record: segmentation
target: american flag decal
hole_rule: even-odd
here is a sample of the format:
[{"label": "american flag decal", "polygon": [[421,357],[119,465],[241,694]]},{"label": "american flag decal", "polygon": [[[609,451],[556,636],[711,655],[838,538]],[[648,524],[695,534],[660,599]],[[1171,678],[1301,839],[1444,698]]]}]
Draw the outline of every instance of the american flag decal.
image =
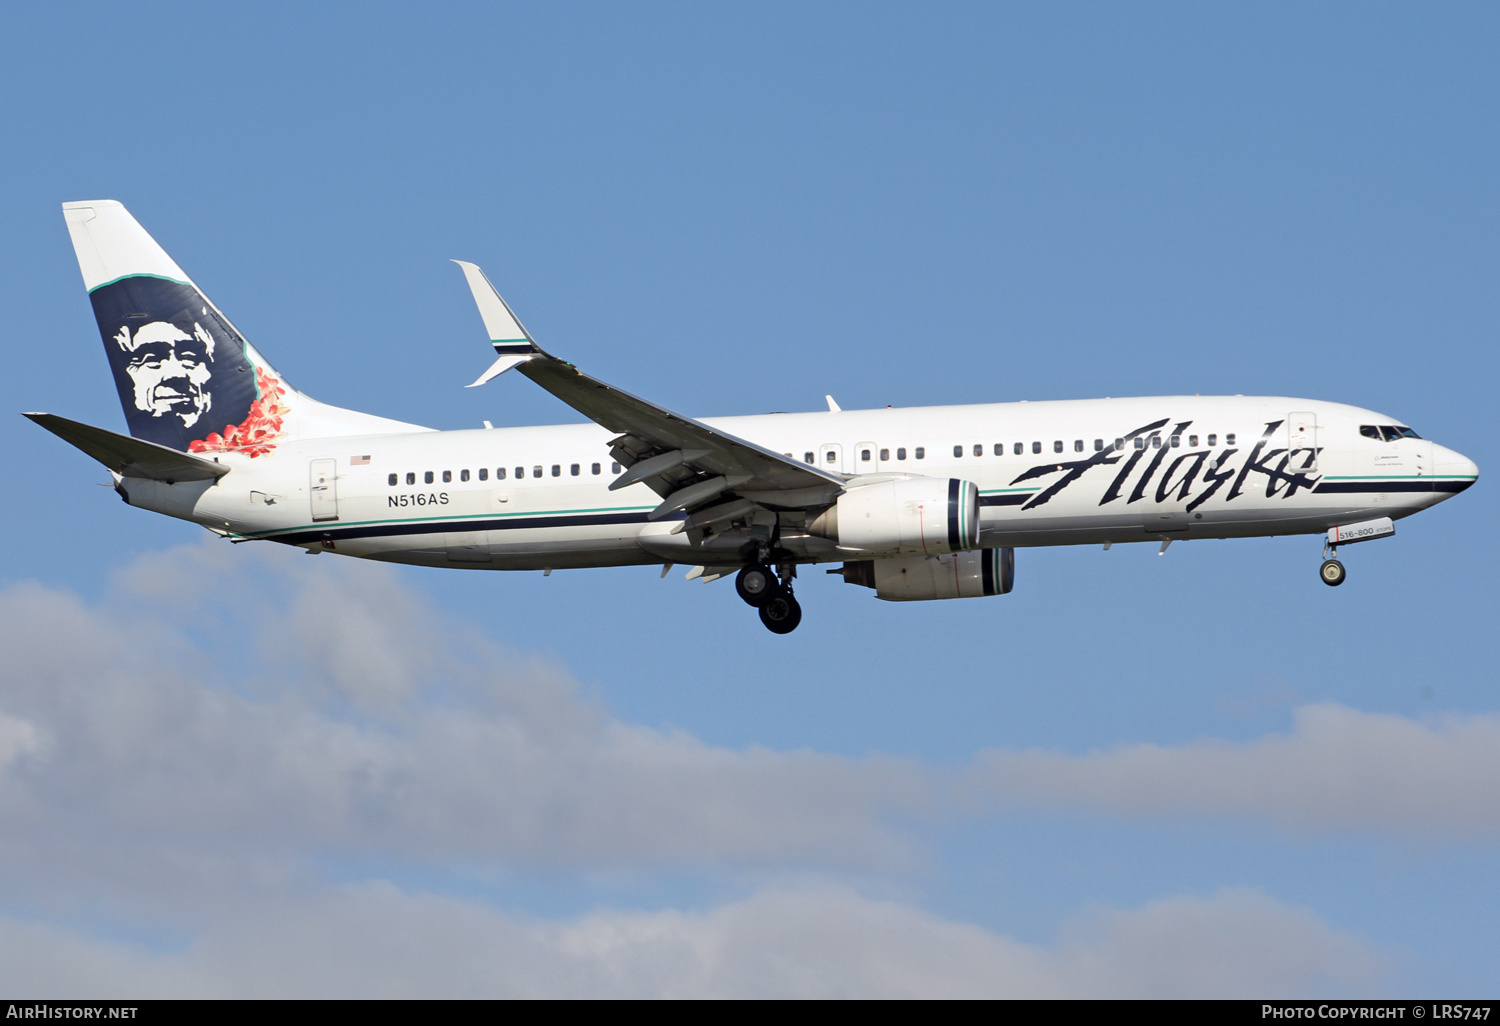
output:
[{"label": "american flag decal", "polygon": [[371,455],[361,455],[359,456],[351,456],[350,461],[350,465],[369,465],[371,462]]}]

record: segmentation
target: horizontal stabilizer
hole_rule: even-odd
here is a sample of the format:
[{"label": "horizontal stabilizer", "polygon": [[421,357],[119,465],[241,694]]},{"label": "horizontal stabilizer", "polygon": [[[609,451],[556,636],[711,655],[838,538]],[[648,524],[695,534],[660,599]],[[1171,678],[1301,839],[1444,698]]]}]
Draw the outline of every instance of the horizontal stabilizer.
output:
[{"label": "horizontal stabilizer", "polygon": [[212,480],[227,474],[230,468],[216,462],[148,441],[45,413],[24,413],[26,417],[74,446],[122,476],[153,479],[173,484],[182,481]]}]

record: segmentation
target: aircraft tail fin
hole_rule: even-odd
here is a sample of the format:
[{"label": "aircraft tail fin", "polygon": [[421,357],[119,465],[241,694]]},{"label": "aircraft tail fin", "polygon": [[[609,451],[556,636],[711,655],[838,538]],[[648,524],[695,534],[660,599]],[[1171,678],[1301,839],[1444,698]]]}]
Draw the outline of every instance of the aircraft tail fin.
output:
[{"label": "aircraft tail fin", "polygon": [[239,452],[253,457],[270,454],[279,442],[293,438],[422,430],[414,426],[328,406],[295,391],[265,360],[122,205],[113,199],[63,203],[65,218],[132,437],[184,452]]}]

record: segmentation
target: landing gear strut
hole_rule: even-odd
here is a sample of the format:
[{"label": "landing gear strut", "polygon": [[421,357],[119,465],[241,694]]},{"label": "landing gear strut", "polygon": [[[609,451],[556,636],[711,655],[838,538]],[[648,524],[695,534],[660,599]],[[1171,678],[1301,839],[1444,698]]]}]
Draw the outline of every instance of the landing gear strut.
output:
[{"label": "landing gear strut", "polygon": [[757,608],[762,622],[772,633],[787,634],[796,629],[801,619],[801,609],[792,592],[791,582],[795,575],[795,566],[789,562],[780,566],[780,582],[771,567],[762,562],[745,566],[736,577],[736,591],[746,603]]},{"label": "landing gear strut", "polygon": [[1343,583],[1346,577],[1346,571],[1343,565],[1336,557],[1336,550],[1333,546],[1325,545],[1324,550],[1324,561],[1319,570],[1320,578],[1326,585],[1337,586]]}]

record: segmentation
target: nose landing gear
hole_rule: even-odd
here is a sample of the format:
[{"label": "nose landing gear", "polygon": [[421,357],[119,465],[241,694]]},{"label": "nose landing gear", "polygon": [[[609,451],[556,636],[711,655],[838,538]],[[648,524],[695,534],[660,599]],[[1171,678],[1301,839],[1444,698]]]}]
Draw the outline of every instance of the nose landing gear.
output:
[{"label": "nose landing gear", "polygon": [[762,623],[775,634],[787,634],[796,629],[801,619],[801,609],[792,592],[791,581],[795,576],[795,566],[789,562],[780,567],[780,582],[770,567],[762,562],[745,566],[736,577],[736,591],[746,603],[757,608]]}]

